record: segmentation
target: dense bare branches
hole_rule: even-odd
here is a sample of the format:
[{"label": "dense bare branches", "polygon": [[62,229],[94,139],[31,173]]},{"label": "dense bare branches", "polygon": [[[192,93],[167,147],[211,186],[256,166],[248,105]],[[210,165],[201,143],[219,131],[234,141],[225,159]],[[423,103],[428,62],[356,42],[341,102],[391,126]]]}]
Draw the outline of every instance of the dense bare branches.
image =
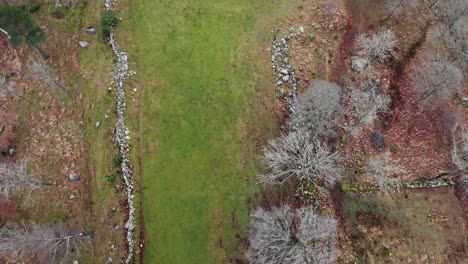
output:
[{"label": "dense bare branches", "polygon": [[24,202],[27,203],[31,200],[31,196],[33,191],[41,187],[44,183],[36,179],[34,174],[30,174],[27,167],[28,161],[24,160],[12,165],[7,165],[4,163],[0,163],[0,195],[5,198],[9,198],[12,193],[18,191],[22,191],[25,195]]},{"label": "dense bare branches", "polygon": [[401,183],[400,179],[396,176],[400,173],[405,172],[398,165],[392,164],[392,159],[389,151],[382,154],[374,157],[370,160],[367,172],[372,177],[376,180],[380,190],[387,194],[393,191],[397,190],[401,187]]},{"label": "dense bare branches", "polygon": [[462,88],[463,75],[462,71],[453,64],[430,56],[426,56],[426,61],[422,66],[418,64],[413,66],[414,75],[413,78],[413,83],[422,93],[421,97],[417,100],[416,104],[417,104],[432,97],[437,97],[441,99],[447,99],[451,96],[459,92]]},{"label": "dense bare branches", "polygon": [[335,84],[321,80],[315,80],[307,90],[298,96],[292,107],[294,111],[294,113],[291,117],[289,124],[292,130],[303,131],[322,138],[334,137],[336,134],[336,130],[343,117],[343,108],[341,105],[341,88]]},{"label": "dense bare branches", "polygon": [[30,231],[18,227],[12,228],[4,228],[0,230],[0,256],[12,252],[22,253],[28,251],[35,254],[38,259],[41,263],[56,263],[60,261],[62,263],[71,263],[70,259],[71,255],[80,255],[81,250],[89,246],[90,240],[90,236],[86,232],[70,230],[64,223],[46,225],[37,225]]},{"label": "dense bare branches", "polygon": [[439,23],[436,29],[436,36],[442,39],[451,55],[450,57],[451,61],[461,68],[466,70],[468,59],[468,14],[460,17],[454,21],[444,21],[441,23]]},{"label": "dense bare branches", "polygon": [[309,177],[311,181],[316,185],[318,180],[330,185],[341,178],[340,170],[338,163],[340,157],[338,153],[332,151],[325,145],[315,138],[312,138],[308,133],[292,132],[269,142],[268,146],[264,150],[264,158],[269,169],[268,173],[260,176],[260,182],[270,184],[282,183],[292,177]]},{"label": "dense bare branches", "polygon": [[9,253],[15,253],[18,255],[24,254],[24,250],[28,243],[29,238],[27,232],[19,227],[13,228],[3,227],[5,228],[0,229],[0,256],[3,256]]},{"label": "dense bare branches", "polygon": [[381,94],[372,95],[368,92],[362,91],[356,88],[352,88],[348,96],[348,102],[351,108],[351,114],[354,118],[354,123],[348,127],[349,133],[353,135],[357,133],[364,127],[372,123],[377,117],[378,113],[387,113],[390,111],[389,106],[391,100],[388,95],[379,95]]},{"label": "dense bare branches", "polygon": [[82,250],[89,246],[90,241],[90,237],[88,233],[83,231],[70,230],[64,223],[59,223],[52,225],[36,225],[30,233],[29,231],[29,240],[28,242],[32,250],[40,261],[51,263],[56,263],[59,258],[62,262],[70,262],[70,258],[72,254],[80,255]]},{"label": "dense bare branches", "polygon": [[28,67],[32,73],[35,78],[41,80],[48,86],[56,88],[59,88],[65,91],[66,91],[65,87],[62,86],[57,80],[56,76],[47,64],[45,60],[39,59],[41,60],[32,60],[28,63]]},{"label": "dense bare branches", "polygon": [[317,215],[312,207],[299,208],[295,213],[287,204],[269,211],[258,209],[252,214],[251,225],[251,230],[249,238],[250,242],[250,248],[248,252],[249,262],[253,264],[296,264],[319,263],[333,263],[336,258],[336,245],[337,221],[327,216]]},{"label": "dense bare branches", "polygon": [[386,62],[391,58],[395,56],[396,37],[394,33],[389,29],[384,28],[379,31],[374,33],[371,35],[366,34],[360,35],[357,39],[357,45],[360,50],[360,54],[365,56],[374,61],[382,62]]}]

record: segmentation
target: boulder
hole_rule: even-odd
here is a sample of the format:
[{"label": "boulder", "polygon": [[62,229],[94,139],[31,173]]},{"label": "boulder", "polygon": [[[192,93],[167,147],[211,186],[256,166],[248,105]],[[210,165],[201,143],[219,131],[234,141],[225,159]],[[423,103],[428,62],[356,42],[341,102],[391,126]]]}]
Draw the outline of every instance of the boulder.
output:
[{"label": "boulder", "polygon": [[353,60],[351,65],[353,70],[358,71],[356,72],[361,72],[365,70],[368,66],[369,62],[365,59],[360,58],[358,59]]},{"label": "boulder", "polygon": [[103,263],[108,264],[114,263],[113,262],[112,258],[108,256],[108,257],[105,258],[105,262]]},{"label": "boulder", "polygon": [[88,42],[84,41],[79,41],[78,43],[80,47],[85,48],[89,46],[90,44]]},{"label": "boulder", "polygon": [[468,97],[463,97],[462,100],[462,105],[464,106],[468,106]]},{"label": "boulder", "polygon": [[376,131],[371,134],[371,141],[374,147],[378,149],[382,149],[385,145],[384,138],[381,132],[380,131]]},{"label": "boulder", "polygon": [[86,32],[86,33],[91,34],[95,34],[97,32],[96,28],[92,27],[87,27]]},{"label": "boulder", "polygon": [[69,175],[69,179],[72,181],[78,181],[80,177],[77,175],[77,174],[73,173]]}]

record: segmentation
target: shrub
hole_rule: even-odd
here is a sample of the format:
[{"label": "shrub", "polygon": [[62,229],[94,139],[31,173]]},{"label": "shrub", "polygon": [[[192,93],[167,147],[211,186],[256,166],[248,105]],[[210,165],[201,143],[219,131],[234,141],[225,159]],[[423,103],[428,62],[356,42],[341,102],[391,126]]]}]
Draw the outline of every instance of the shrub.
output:
[{"label": "shrub", "polygon": [[31,3],[28,7],[28,12],[33,13],[37,12],[37,10],[38,12],[40,8],[40,4],[38,3]]},{"label": "shrub", "polygon": [[104,177],[104,178],[107,182],[112,183],[115,181],[116,177],[116,175],[112,173],[110,174],[106,174]]},{"label": "shrub", "polygon": [[121,165],[123,162],[123,156],[120,154],[118,154],[114,156],[112,160],[113,165],[116,166],[121,166]]},{"label": "shrub", "polygon": [[102,17],[101,20],[102,26],[102,30],[103,38],[108,38],[111,32],[111,29],[118,24],[119,20],[115,15],[114,13],[110,11],[106,11]]}]

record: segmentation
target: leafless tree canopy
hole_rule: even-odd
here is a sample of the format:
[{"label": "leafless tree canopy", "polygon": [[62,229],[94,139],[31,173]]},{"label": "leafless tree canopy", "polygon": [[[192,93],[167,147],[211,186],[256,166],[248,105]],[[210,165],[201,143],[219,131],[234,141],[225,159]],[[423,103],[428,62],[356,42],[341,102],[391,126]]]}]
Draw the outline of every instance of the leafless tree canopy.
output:
[{"label": "leafless tree canopy", "polygon": [[368,174],[376,180],[380,190],[387,194],[399,189],[401,186],[401,182],[397,175],[405,171],[397,165],[393,164],[391,156],[389,152],[386,152],[378,156],[371,158],[368,168]]},{"label": "leafless tree canopy", "polygon": [[4,228],[0,230],[0,254],[3,255],[13,252],[20,254],[26,251],[34,254],[41,263],[71,263],[71,257],[80,255],[81,251],[89,246],[90,242],[90,236],[86,232],[70,230],[64,223],[56,223],[58,224],[37,225],[30,231],[18,227],[12,228]]},{"label": "leafless tree canopy", "polygon": [[344,112],[341,102],[341,88],[335,84],[321,80],[315,80],[312,84],[306,91],[299,95],[293,105],[294,112],[290,118],[289,125],[292,130],[300,131],[304,131],[320,138],[331,138],[335,136],[338,127],[343,118]]},{"label": "leafless tree canopy", "polygon": [[462,89],[463,75],[461,70],[453,64],[427,55],[424,65],[418,64],[413,66],[414,75],[413,80],[414,85],[423,93],[416,103],[419,103],[430,98],[436,97],[440,99],[446,99],[453,95],[458,93]]},{"label": "leafless tree canopy", "polygon": [[55,88],[59,88],[65,91],[66,91],[65,87],[62,86],[57,80],[56,76],[47,64],[45,60],[41,59],[37,60],[33,60],[29,61],[28,66],[29,69],[35,78],[39,80],[42,80],[47,86]]},{"label": "leafless tree canopy", "polygon": [[377,94],[373,96],[368,92],[360,90],[355,88],[351,88],[348,97],[348,102],[351,108],[351,114],[354,120],[352,124],[347,128],[350,134],[354,135],[358,133],[364,127],[372,123],[377,117],[378,113],[388,113],[390,110],[389,105],[391,100],[389,96],[385,95]]},{"label": "leafless tree canopy", "polygon": [[360,35],[357,39],[357,46],[359,47],[361,55],[365,56],[374,61],[382,62],[386,62],[391,58],[395,56],[396,37],[393,31],[389,29],[384,28],[377,32],[376,32],[371,35],[366,34]]},{"label": "leafless tree canopy", "polygon": [[27,166],[28,162],[27,159],[18,162],[13,165],[7,165],[4,163],[0,163],[0,195],[5,198],[9,198],[13,192],[22,191],[25,195],[24,202],[27,203],[31,200],[31,196],[33,191],[41,187],[43,184],[42,182],[36,179],[36,175],[29,173]]},{"label": "leafless tree canopy", "polygon": [[336,245],[337,221],[329,217],[316,214],[313,208],[307,207],[299,209],[295,212],[287,205],[283,205],[280,207],[274,208],[270,211],[266,211],[260,208],[253,213],[251,218],[250,247],[248,253],[249,263],[254,264],[297,264],[320,263],[334,263],[337,255]]},{"label": "leafless tree canopy", "polygon": [[340,157],[338,153],[332,151],[325,145],[315,138],[311,137],[308,133],[294,132],[289,133],[271,141],[264,149],[264,158],[269,169],[268,173],[260,176],[260,182],[269,184],[282,183],[292,177],[309,177],[311,181],[316,184],[320,181],[331,184],[340,179],[341,175],[338,163]]},{"label": "leafless tree canopy", "polygon": [[11,228],[5,227],[0,230],[0,256],[3,256],[9,253],[15,253],[19,256],[23,254],[26,246],[29,240],[27,232],[20,228]]}]

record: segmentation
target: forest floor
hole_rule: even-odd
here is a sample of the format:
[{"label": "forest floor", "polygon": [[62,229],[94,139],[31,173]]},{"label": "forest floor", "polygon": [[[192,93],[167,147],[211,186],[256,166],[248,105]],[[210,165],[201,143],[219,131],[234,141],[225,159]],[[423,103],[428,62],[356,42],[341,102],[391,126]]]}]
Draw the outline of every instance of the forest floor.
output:
[{"label": "forest floor", "polygon": [[[34,202],[26,207],[18,203],[15,219],[22,222],[47,223],[64,222],[72,228],[93,230],[93,240],[91,250],[83,256],[85,263],[103,263],[106,256],[116,260],[125,256],[125,246],[123,242],[123,213],[121,209],[121,192],[113,187],[120,182],[118,177],[112,184],[104,179],[105,174],[119,174],[112,161],[117,152],[112,139],[115,120],[113,100],[113,94],[106,92],[112,78],[113,58],[110,49],[104,42],[100,34],[90,35],[84,32],[87,26],[94,26],[100,30],[101,3],[92,1],[87,3],[81,3],[70,8],[62,7],[57,9],[50,5],[42,4],[38,12],[32,14],[46,34],[47,40],[42,47],[50,56],[47,61],[53,73],[67,90],[67,93],[47,86],[40,80],[35,80],[28,68],[29,60],[41,60],[41,55],[36,51],[23,46],[15,47],[8,43],[5,35],[0,38],[0,73],[7,75],[15,92],[23,95],[24,99],[16,99],[5,93],[0,94],[1,98],[0,109],[13,109],[22,123],[17,130],[17,141],[14,157],[3,156],[3,162],[16,162],[26,158],[30,160],[30,170],[40,178],[52,184],[33,192]],[[78,47],[78,41],[88,41],[91,45],[85,49]],[[70,174],[78,174],[79,180],[74,182],[69,179]],[[63,15],[58,18],[52,14],[57,10]],[[96,128],[96,122],[100,122],[100,126]]]}]

